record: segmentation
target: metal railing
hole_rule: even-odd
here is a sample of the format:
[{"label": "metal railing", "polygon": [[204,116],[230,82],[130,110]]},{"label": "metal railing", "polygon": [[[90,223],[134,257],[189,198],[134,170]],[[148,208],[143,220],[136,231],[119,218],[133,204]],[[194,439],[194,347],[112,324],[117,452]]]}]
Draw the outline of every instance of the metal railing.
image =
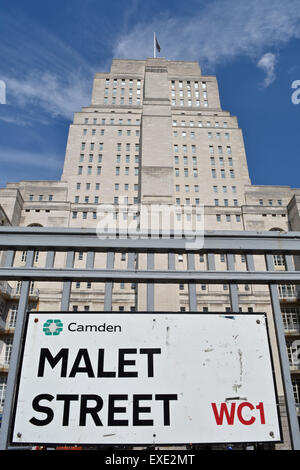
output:
[{"label": "metal railing", "polygon": [[[146,311],[154,311],[155,304],[156,284],[188,284],[187,297],[190,312],[197,311],[198,296],[196,288],[198,284],[228,284],[228,291],[232,312],[239,312],[239,296],[238,285],[268,285],[276,333],[288,418],[291,441],[294,449],[300,449],[300,437],[287,351],[278,289],[278,285],[294,284],[298,288],[300,281],[300,271],[295,271],[295,260],[300,254],[300,232],[252,232],[212,231],[204,233],[204,244],[200,249],[195,245],[188,243],[184,237],[178,238],[173,233],[167,238],[159,234],[154,237],[144,235],[132,238],[123,234],[112,237],[107,236],[99,237],[95,229],[79,229],[3,227],[0,231],[0,248],[3,262],[0,268],[0,281],[22,281],[10,367],[8,377],[5,403],[0,440],[0,448],[7,449],[16,380],[16,373],[20,355],[20,347],[23,334],[31,281],[63,282],[60,304],[61,311],[69,310],[72,282],[80,281],[105,283],[104,300],[104,311],[111,311],[113,304],[113,283],[122,282],[147,284],[146,295]],[[127,253],[127,264],[125,270],[115,266],[115,253]],[[86,267],[74,267],[75,252],[86,252]],[[167,269],[156,269],[156,257],[167,253],[168,265]],[[200,254],[206,256],[207,270],[196,269],[195,256]],[[216,270],[216,255],[226,255],[227,270]],[[20,267],[14,261],[17,251],[27,251],[25,266]],[[46,253],[45,266],[34,265],[34,256],[36,251]],[[236,270],[235,255],[242,255],[246,260],[246,270]],[[284,256],[285,270],[276,270],[274,263],[274,255]],[[55,267],[55,258],[58,253],[66,253],[65,267]],[[186,256],[186,269],[176,269],[176,255]],[[264,269],[255,270],[254,256],[261,255],[265,261]],[[105,253],[105,266],[98,268],[95,264],[95,256],[99,253]],[[138,258],[142,254],[146,255],[146,268],[139,268]]]}]

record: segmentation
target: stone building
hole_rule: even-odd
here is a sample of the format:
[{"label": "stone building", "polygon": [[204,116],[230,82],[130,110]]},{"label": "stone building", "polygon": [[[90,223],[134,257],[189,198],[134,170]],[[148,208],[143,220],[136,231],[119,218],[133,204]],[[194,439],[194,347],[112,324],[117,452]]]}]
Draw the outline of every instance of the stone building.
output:
[{"label": "stone building", "polygon": [[[119,209],[121,203],[129,207],[132,218],[138,227],[141,206],[168,205],[174,208],[175,217],[180,220],[182,208],[190,207],[192,217],[196,217],[198,206],[204,211],[204,230],[265,231],[300,231],[300,190],[285,186],[254,186],[250,181],[242,132],[236,117],[221,108],[216,77],[203,75],[197,62],[169,61],[162,58],[144,60],[113,60],[110,71],[95,74],[90,105],[75,113],[73,122],[70,126],[61,181],[30,181],[8,182],[5,188],[0,188],[0,223],[18,226],[92,228],[97,226],[97,210],[106,204],[112,207],[114,221],[124,216]],[[7,283],[0,287],[1,316],[0,329],[0,406],[3,401],[19,288],[19,284]],[[300,324],[300,310],[298,292],[292,284],[279,288],[296,403],[300,406],[300,383],[299,366],[293,364],[292,339],[299,338]],[[104,288],[102,283],[73,283],[70,304],[73,310],[103,310]],[[268,290],[266,286],[240,285],[239,290],[240,311],[266,311],[270,317],[271,335],[275,341]],[[197,285],[197,307],[199,311],[225,311],[231,308],[227,286]],[[113,310],[145,310],[144,287],[118,282],[113,289]],[[170,285],[166,297],[166,285],[161,285],[156,298],[155,310],[188,311],[187,285]],[[37,283],[32,288],[31,308],[42,310],[59,310],[61,290],[61,283]],[[77,252],[75,265],[85,267],[85,253]],[[200,254],[195,269],[207,269],[205,256]],[[276,269],[285,269],[283,257],[277,255],[274,259]],[[27,252],[19,252],[15,262],[24,265]],[[241,271],[246,262],[243,256],[236,256],[236,264]],[[36,252],[35,263],[43,265],[45,254]],[[177,266],[186,266],[186,259],[179,253],[176,260]],[[226,264],[225,256],[219,255],[217,270]],[[120,254],[116,266],[123,266],[127,258]],[[57,266],[64,266],[63,253],[55,262]],[[278,392],[281,399],[283,394],[282,385],[278,379]],[[275,351],[274,362],[278,368],[278,358]],[[286,435],[284,446],[290,446]]]}]

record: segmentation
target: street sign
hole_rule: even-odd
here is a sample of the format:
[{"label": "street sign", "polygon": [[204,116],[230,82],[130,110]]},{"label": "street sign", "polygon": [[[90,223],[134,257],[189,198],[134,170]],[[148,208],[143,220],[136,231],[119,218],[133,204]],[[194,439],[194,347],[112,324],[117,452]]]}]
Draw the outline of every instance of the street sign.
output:
[{"label": "street sign", "polygon": [[279,442],[281,435],[265,314],[198,313],[176,313],[54,312],[29,312],[19,376],[11,444],[86,444],[97,445],[214,443],[255,442]]}]

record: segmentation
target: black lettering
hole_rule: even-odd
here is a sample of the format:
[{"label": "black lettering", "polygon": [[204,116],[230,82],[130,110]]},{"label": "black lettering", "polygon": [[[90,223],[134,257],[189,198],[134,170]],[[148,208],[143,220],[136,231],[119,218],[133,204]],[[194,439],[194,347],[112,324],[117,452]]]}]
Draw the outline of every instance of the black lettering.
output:
[{"label": "black lettering", "polygon": [[159,348],[143,348],[141,349],[140,350],[140,354],[147,354],[148,356],[148,377],[153,377],[154,375],[153,355],[156,354],[161,354],[161,349]]},{"label": "black lettering", "polygon": [[132,371],[128,372],[125,372],[124,367],[130,365],[135,365],[135,360],[125,360],[124,357],[125,354],[135,354],[137,353],[137,349],[129,348],[127,349],[119,349],[118,373],[118,377],[137,377],[139,373]]},{"label": "black lettering", "polygon": [[69,424],[70,403],[72,400],[74,401],[79,399],[79,395],[67,395],[63,394],[61,395],[57,395],[56,399],[59,401],[64,401],[63,417],[62,424],[64,426],[68,426]]},{"label": "black lettering", "polygon": [[[73,332],[76,331],[76,323],[74,322],[73,324],[73,322],[68,325],[68,330]],[[71,329],[72,324],[73,325],[75,325],[75,329]]]},{"label": "black lettering", "polygon": [[115,377],[116,375],[116,373],[112,371],[104,371],[104,349],[99,349],[98,352],[98,368],[97,377]]},{"label": "black lettering", "polygon": [[38,370],[38,377],[43,377],[44,375],[45,362],[46,358],[47,360],[50,365],[52,369],[56,366],[58,362],[62,360],[61,368],[61,372],[60,376],[62,377],[66,377],[67,370],[68,354],[68,349],[64,348],[59,351],[57,355],[53,357],[50,352],[48,348],[42,348],[40,352],[40,356]]},{"label": "black lettering", "polygon": [[176,400],[178,399],[178,395],[176,394],[159,394],[155,395],[155,400],[163,400],[163,409],[164,425],[170,425],[170,400]]},{"label": "black lettering", "polygon": [[[85,426],[86,424],[86,418],[87,414],[90,414],[93,419],[96,426],[102,426],[102,423],[98,415],[98,412],[102,409],[103,405],[103,401],[100,395],[94,395],[90,394],[92,395],[82,395],[81,398],[80,414],[79,425],[81,426]],[[92,407],[88,407],[87,404],[89,400],[93,400],[97,403]]]},{"label": "black lettering", "polygon": [[153,420],[144,420],[139,418],[139,414],[142,413],[147,413],[151,412],[151,407],[143,407],[139,406],[139,401],[142,400],[152,400],[152,395],[148,394],[140,394],[138,395],[133,395],[133,426],[153,426]]},{"label": "black lettering", "polygon": [[43,426],[47,425],[53,420],[54,414],[53,410],[50,408],[45,406],[41,406],[40,403],[41,400],[46,400],[51,401],[55,398],[52,395],[48,394],[39,394],[33,399],[32,404],[33,409],[38,412],[44,413],[47,415],[45,419],[38,419],[34,417],[33,417],[28,421],[32,424],[36,426]]},{"label": "black lettering", "polygon": [[114,417],[114,413],[125,413],[126,411],[126,407],[116,407],[115,405],[115,401],[120,400],[128,400],[128,395],[109,395],[108,406],[108,426],[128,426],[128,420],[116,420]]},{"label": "black lettering", "polygon": [[[79,349],[79,350],[70,373],[69,377],[74,377],[78,373],[87,373],[88,377],[94,377],[94,373],[92,367],[92,366],[87,349]],[[82,359],[83,359],[85,365],[81,367],[79,365]]]}]

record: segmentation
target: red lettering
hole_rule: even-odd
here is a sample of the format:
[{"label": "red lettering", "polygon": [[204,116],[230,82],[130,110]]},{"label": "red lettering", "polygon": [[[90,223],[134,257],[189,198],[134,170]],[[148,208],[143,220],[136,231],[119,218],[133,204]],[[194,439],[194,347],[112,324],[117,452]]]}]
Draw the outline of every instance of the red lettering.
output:
[{"label": "red lettering", "polygon": [[224,414],[226,415],[226,420],[229,425],[233,425],[234,423],[234,419],[235,409],[236,403],[231,403],[231,408],[229,413],[227,405],[227,403],[221,403],[220,407],[220,411],[219,413],[217,408],[216,403],[211,403],[215,418],[217,425],[221,425],[223,424]]},{"label": "red lettering", "polygon": [[239,404],[237,411],[237,415],[240,422],[245,425],[250,425],[254,423],[255,422],[255,418],[253,417],[247,420],[242,416],[242,409],[245,407],[247,407],[251,409],[252,411],[254,408],[254,407],[251,403],[247,402],[246,402]]},{"label": "red lettering", "polygon": [[264,404],[260,402],[255,406],[249,402],[244,402],[239,404],[236,411],[236,403],[231,403],[229,409],[229,405],[225,402],[220,404],[219,409],[216,403],[211,403],[212,408],[217,425],[221,425],[226,424],[226,420],[228,425],[233,425],[235,417],[235,410],[237,413],[237,417],[241,424],[246,425],[252,425],[256,420],[255,416],[250,416],[246,419],[243,413],[244,408],[248,408],[251,411],[255,409],[259,410],[260,414],[260,420],[261,424],[265,424]]},{"label": "red lettering", "polygon": [[265,420],[264,407],[262,402],[260,402],[256,407],[260,412],[260,414],[261,424],[265,424]]}]

